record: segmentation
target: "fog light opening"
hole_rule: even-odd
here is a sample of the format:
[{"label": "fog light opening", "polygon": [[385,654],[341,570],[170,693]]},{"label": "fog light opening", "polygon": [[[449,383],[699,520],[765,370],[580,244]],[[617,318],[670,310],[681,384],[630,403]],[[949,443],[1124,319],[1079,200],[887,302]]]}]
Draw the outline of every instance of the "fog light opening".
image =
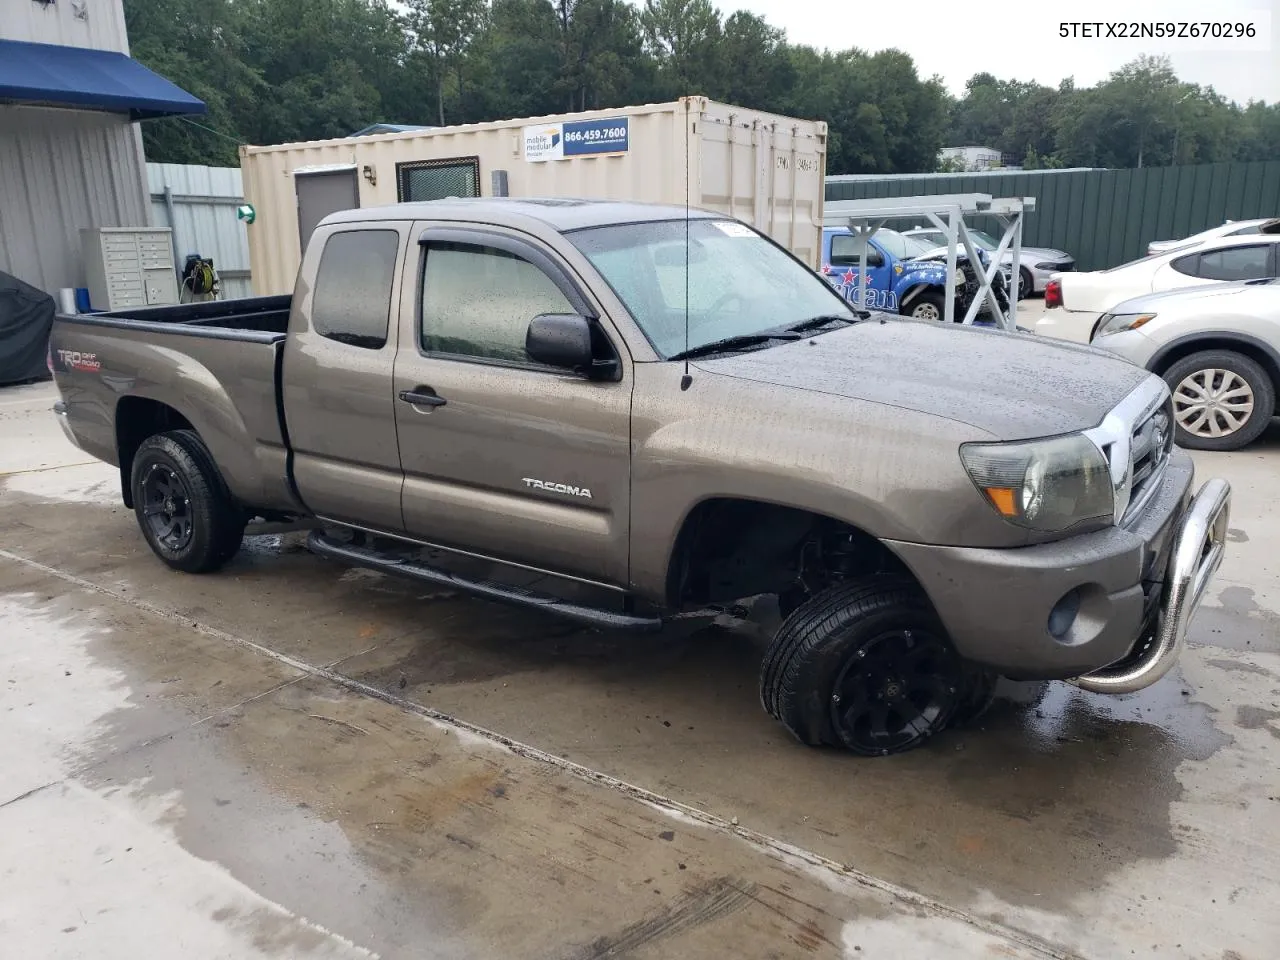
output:
[{"label": "fog light opening", "polygon": [[1080,608],[1080,593],[1078,589],[1072,589],[1062,596],[1050,612],[1047,623],[1048,631],[1053,638],[1060,641],[1064,638],[1074,624]]}]

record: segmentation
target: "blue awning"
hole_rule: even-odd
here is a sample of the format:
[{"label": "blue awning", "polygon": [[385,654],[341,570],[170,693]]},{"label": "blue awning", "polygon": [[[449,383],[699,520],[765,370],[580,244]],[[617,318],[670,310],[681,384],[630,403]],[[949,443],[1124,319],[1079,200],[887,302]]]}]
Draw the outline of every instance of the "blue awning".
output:
[{"label": "blue awning", "polygon": [[207,110],[204,103],[124,54],[110,51],[0,39],[0,101],[41,104],[99,110],[128,114],[132,121],[181,114],[201,114]]}]

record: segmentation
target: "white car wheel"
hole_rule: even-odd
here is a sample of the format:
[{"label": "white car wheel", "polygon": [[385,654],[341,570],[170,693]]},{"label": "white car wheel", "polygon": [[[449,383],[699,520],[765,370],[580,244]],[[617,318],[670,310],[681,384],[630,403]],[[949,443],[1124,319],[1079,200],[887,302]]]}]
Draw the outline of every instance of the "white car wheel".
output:
[{"label": "white car wheel", "polygon": [[1164,378],[1171,389],[1177,443],[1185,447],[1208,450],[1232,450],[1241,448],[1256,439],[1265,429],[1275,411],[1275,389],[1267,372],[1251,358],[1231,351],[1210,350],[1185,357],[1165,371]]}]

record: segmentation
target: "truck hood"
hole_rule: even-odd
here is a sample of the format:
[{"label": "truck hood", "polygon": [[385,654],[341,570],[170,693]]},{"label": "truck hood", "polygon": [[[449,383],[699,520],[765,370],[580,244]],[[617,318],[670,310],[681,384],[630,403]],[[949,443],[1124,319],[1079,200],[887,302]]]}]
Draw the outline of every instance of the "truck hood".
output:
[{"label": "truck hood", "polygon": [[1029,439],[1086,429],[1098,425],[1106,413],[1150,374],[1102,350],[1025,335],[905,319],[878,321],[873,319],[815,337],[729,357],[697,361],[697,366],[709,373],[898,407],[965,423],[1001,440]]}]

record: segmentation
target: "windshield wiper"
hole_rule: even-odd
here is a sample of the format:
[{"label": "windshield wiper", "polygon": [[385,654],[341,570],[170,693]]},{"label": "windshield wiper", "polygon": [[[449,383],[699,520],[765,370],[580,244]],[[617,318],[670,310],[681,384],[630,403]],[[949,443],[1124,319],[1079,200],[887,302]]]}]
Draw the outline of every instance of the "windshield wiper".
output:
[{"label": "windshield wiper", "polygon": [[760,345],[773,340],[793,341],[801,338],[799,332],[785,331],[763,333],[734,336],[706,343],[672,355],[667,359],[672,360],[690,359],[723,352],[728,352]]},{"label": "windshield wiper", "polygon": [[864,314],[860,311],[857,317],[844,314],[823,314],[814,316],[786,327],[785,330],[791,332],[803,332],[818,329],[831,323],[836,322],[851,324],[855,323],[859,320],[869,318],[870,314]]}]

